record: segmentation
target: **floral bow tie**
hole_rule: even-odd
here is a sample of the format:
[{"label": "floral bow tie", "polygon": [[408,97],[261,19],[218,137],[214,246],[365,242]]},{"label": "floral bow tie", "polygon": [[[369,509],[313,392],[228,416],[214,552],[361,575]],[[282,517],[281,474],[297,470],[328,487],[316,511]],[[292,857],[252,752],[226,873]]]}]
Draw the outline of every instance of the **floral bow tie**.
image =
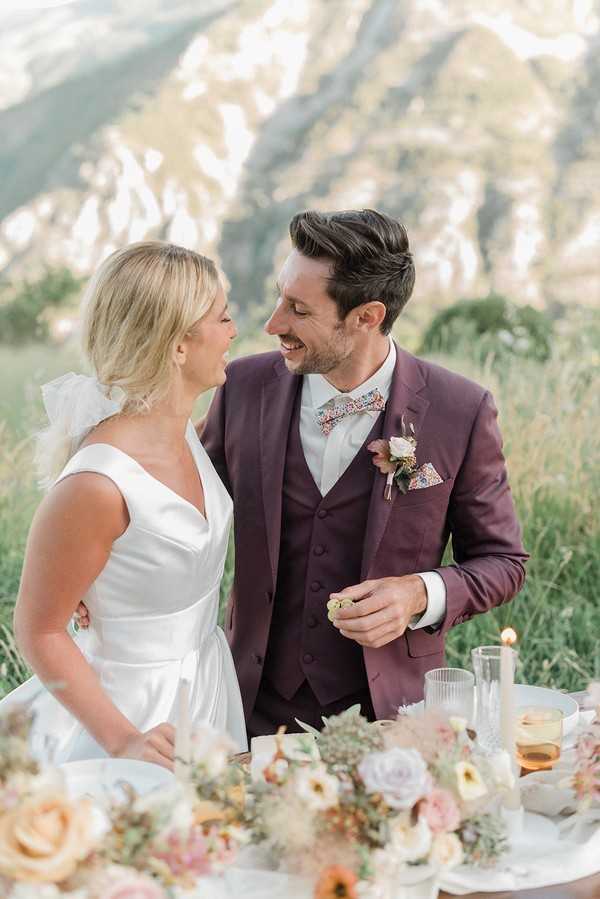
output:
[{"label": "floral bow tie", "polygon": [[355,399],[349,399],[342,403],[337,404],[331,408],[322,409],[316,414],[317,421],[324,435],[327,436],[336,425],[346,416],[367,411],[383,411],[385,408],[385,400],[377,388],[376,388]]}]

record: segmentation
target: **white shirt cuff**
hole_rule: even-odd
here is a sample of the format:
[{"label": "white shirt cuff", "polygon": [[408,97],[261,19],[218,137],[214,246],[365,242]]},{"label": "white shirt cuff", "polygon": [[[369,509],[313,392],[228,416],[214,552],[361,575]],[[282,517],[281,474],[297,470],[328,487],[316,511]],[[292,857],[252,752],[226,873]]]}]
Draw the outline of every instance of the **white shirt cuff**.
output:
[{"label": "white shirt cuff", "polygon": [[441,624],[446,614],[446,588],[444,580],[438,572],[432,571],[417,574],[425,584],[427,595],[427,605],[425,611],[419,616],[413,616],[408,626],[411,630]]}]

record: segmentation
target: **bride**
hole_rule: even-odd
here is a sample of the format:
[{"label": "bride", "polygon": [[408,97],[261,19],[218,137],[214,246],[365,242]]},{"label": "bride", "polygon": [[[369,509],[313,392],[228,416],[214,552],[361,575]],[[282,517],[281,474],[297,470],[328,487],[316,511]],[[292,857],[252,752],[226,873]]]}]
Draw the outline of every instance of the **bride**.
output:
[{"label": "bride", "polygon": [[[55,762],[110,755],[147,760],[172,769],[179,678],[189,679],[191,724],[205,722],[228,732],[242,751],[247,746],[240,694],[230,651],[216,619],[233,506],[189,420],[195,400],[201,393],[225,381],[226,353],[236,333],[215,263],[189,250],[163,242],[142,242],[118,250],[104,262],[90,282],[84,302],[83,345],[96,376],[66,375],[42,388],[51,425],[41,438],[40,466],[49,490],[35,514],[29,535],[14,622],[17,643],[36,675],[0,702],[0,712],[15,701],[27,704],[35,713],[32,742],[39,752],[50,744]],[[91,612],[91,627],[72,638],[66,628],[82,599]]]}]

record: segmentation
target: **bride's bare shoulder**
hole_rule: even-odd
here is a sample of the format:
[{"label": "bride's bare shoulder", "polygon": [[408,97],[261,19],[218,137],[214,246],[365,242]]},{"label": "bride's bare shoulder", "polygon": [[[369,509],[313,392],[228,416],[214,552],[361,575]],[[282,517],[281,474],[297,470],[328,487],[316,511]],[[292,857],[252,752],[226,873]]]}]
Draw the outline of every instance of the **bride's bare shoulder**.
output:
[{"label": "bride's bare shoulder", "polygon": [[48,491],[37,510],[35,517],[38,523],[44,522],[48,526],[66,527],[77,530],[83,535],[90,529],[101,536],[113,541],[123,534],[129,525],[129,515],[125,499],[114,481],[109,477],[99,472],[89,471],[75,471],[64,477]]}]

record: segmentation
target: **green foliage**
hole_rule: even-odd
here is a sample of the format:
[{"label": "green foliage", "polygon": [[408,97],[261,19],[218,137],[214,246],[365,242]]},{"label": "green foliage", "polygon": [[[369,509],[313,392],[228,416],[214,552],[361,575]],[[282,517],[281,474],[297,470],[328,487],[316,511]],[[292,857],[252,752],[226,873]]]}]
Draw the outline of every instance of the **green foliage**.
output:
[{"label": "green foliage", "polygon": [[4,426],[0,424],[0,695],[22,682],[28,674],[27,666],[20,657],[12,637],[12,614],[18,588],[27,532],[37,501],[38,495],[32,477],[29,450],[25,442],[16,442]]},{"label": "green foliage", "polygon": [[470,864],[479,865],[492,865],[507,849],[507,840],[505,826],[500,816],[488,813],[480,815],[468,820],[461,829],[460,835],[465,851],[466,859]]},{"label": "green foliage", "polygon": [[548,316],[528,305],[520,306],[495,293],[483,298],[470,300],[461,300],[438,313],[426,330],[419,352],[424,354],[441,353],[454,355],[465,354],[482,362],[490,356],[503,360],[508,356],[545,361],[549,358],[551,349],[552,323]]},{"label": "green foliage", "polygon": [[26,280],[17,285],[5,284],[0,286],[0,342],[8,345],[19,346],[32,340],[45,341],[49,336],[49,310],[62,306],[81,289],[81,282],[67,268],[49,269],[36,281]]}]

